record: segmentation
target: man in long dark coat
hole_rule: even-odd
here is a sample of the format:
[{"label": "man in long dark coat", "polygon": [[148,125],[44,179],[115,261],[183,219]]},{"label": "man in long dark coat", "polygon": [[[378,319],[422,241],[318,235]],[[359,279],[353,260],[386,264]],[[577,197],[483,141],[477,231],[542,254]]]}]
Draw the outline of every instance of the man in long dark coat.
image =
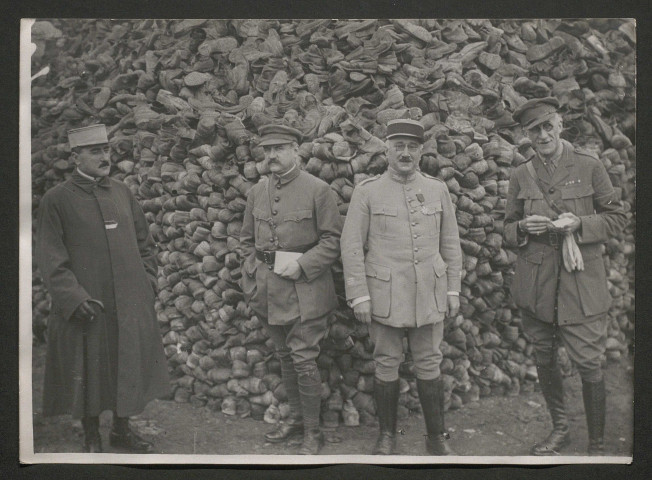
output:
[{"label": "man in long dark coat", "polygon": [[[532,339],[535,349],[539,383],[553,422],[553,430],[547,438],[531,447],[532,455],[556,455],[570,443],[570,429],[565,411],[563,383],[555,352],[556,346],[563,345],[580,373],[589,435],[588,454],[602,454],[604,450],[605,402],[606,393],[600,358],[604,354],[607,334],[607,313],[611,303],[601,246],[611,237],[618,235],[627,223],[627,218],[603,164],[593,154],[575,147],[560,137],[563,127],[561,115],[556,111],[560,103],[553,97],[529,100],[516,110],[513,116],[522,126],[536,153],[531,160],[516,167],[511,176],[507,198],[504,234],[506,244],[517,249],[518,256],[511,291],[515,303],[521,309],[523,330]],[[575,240],[581,253],[583,266],[572,264],[564,252],[571,237]],[[557,228],[551,221],[560,218],[568,225]]]},{"label": "man in long dark coat", "polygon": [[73,418],[81,418],[85,436],[84,449],[88,452],[102,452],[99,430],[99,414],[105,410],[113,410],[113,427],[109,436],[111,445],[139,452],[150,452],[152,444],[137,436],[129,427],[129,417],[140,413],[149,401],[169,394],[169,378],[154,306],[157,267],[154,244],[144,214],[126,184],[108,177],[110,169],[109,145],[104,125],[93,125],[68,132],[72,159],[77,167],[71,178],[46,193],[39,207],[36,253],[37,262],[52,300],[52,308],[48,324],[48,344],[43,399],[44,416],[72,414]]}]

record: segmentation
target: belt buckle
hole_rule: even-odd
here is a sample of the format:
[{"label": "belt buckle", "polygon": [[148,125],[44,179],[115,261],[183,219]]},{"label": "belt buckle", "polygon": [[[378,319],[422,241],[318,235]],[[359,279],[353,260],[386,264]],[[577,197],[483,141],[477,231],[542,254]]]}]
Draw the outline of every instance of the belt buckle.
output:
[{"label": "belt buckle", "polygon": [[559,246],[559,235],[555,232],[548,232],[550,245],[556,248],[557,247]]},{"label": "belt buckle", "polygon": [[263,262],[269,265],[273,263],[274,252],[270,251],[263,251]]}]

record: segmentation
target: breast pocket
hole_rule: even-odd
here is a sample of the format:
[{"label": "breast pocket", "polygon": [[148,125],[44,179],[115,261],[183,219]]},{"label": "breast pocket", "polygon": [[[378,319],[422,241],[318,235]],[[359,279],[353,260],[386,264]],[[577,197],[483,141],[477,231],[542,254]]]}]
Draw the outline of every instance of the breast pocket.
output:
[{"label": "breast pocket", "polygon": [[398,216],[397,207],[395,206],[384,204],[378,204],[376,205],[372,205],[371,210],[372,217],[370,223],[371,231],[380,235],[394,237],[400,235],[400,226],[398,220]]},{"label": "breast pocket", "polygon": [[267,239],[271,238],[272,231],[269,224],[270,218],[269,214],[266,214],[264,211],[257,208],[253,208],[252,213],[254,218],[255,226],[255,230],[256,240],[264,242],[266,238]]},{"label": "breast pocket", "polygon": [[561,191],[561,196],[565,206],[568,210],[579,216],[588,215],[595,213],[593,202],[593,198],[594,190],[591,184],[575,185],[564,187]]},{"label": "breast pocket", "polygon": [[541,202],[544,202],[543,193],[538,189],[523,189],[518,192],[517,199],[523,201],[524,209],[524,214],[525,216],[534,214],[538,214],[542,213]]},{"label": "breast pocket", "polygon": [[425,218],[428,229],[428,233],[432,236],[436,235],[440,231],[442,211],[441,201],[426,204],[421,207],[421,211]]},{"label": "breast pocket", "polygon": [[319,239],[313,216],[313,211],[309,209],[302,209],[289,212],[284,215],[282,224],[279,227],[279,239],[281,243],[281,247],[296,246],[302,246],[314,243]]},{"label": "breast pocket", "polygon": [[371,296],[372,315],[379,317],[385,318],[389,317],[391,306],[391,271],[389,267],[384,266],[368,262],[366,262],[365,267],[366,277],[370,298]]}]

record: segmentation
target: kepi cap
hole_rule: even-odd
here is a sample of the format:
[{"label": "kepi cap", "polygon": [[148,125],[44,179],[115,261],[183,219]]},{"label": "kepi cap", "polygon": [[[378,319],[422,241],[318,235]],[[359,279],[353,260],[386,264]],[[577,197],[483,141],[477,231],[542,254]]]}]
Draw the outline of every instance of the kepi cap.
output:
[{"label": "kepi cap", "polygon": [[424,127],[420,122],[409,119],[397,119],[391,120],[387,123],[387,130],[386,139],[398,136],[404,136],[416,138],[421,142],[423,142],[424,134]]},{"label": "kepi cap", "polygon": [[259,146],[277,145],[295,142],[300,143],[301,141],[302,135],[301,131],[289,126],[285,125],[268,124],[260,127],[259,132],[261,136],[261,141],[259,142]]},{"label": "kepi cap", "polygon": [[556,114],[559,107],[560,106],[558,100],[554,97],[544,97],[530,100],[524,103],[517,108],[512,115],[513,119],[521,124],[521,126],[527,129],[531,128],[551,118]]},{"label": "kepi cap", "polygon": [[68,139],[71,148],[80,147],[91,145],[104,144],[108,143],[108,139],[105,124],[96,124],[80,128],[74,129],[68,131]]}]

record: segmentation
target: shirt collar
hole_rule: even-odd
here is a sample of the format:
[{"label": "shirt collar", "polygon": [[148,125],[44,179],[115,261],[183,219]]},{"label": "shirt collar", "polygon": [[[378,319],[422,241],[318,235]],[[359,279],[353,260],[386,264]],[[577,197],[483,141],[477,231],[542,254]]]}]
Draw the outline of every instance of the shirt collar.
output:
[{"label": "shirt collar", "polygon": [[286,184],[290,182],[294,179],[300,174],[300,170],[296,164],[290,169],[286,172],[282,174],[273,174],[273,176],[275,183]]},{"label": "shirt collar", "polygon": [[101,177],[97,179],[82,172],[76,167],[72,175],[72,179],[73,183],[80,187],[85,191],[89,193],[96,187],[109,188],[110,186],[110,182],[108,176]]},{"label": "shirt collar", "polygon": [[389,177],[393,180],[399,183],[405,184],[413,182],[417,177],[417,170],[411,173],[407,176],[400,174],[390,167],[388,167],[387,172]]}]

